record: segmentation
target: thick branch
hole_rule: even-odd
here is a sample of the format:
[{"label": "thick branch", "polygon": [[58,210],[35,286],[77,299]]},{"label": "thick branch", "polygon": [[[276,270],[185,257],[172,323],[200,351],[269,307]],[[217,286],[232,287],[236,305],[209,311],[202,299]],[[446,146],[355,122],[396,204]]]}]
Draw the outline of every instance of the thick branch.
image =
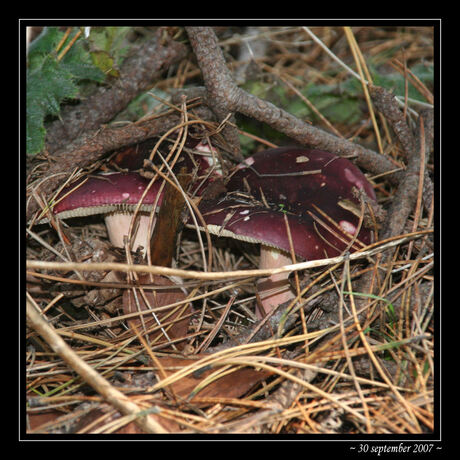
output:
[{"label": "thick branch", "polygon": [[[197,27],[187,27],[186,29],[198,63],[202,73],[207,92],[205,99],[206,104],[210,107],[219,121],[223,121],[229,114],[233,115],[231,121],[234,121],[233,114],[234,110],[227,104],[228,96],[225,92],[227,88],[231,89],[234,85],[232,77],[226,65],[215,35],[212,29]],[[222,133],[228,143],[231,150],[235,158],[240,161],[243,160],[240,151],[240,146],[238,133],[237,129],[229,125],[225,125]]]},{"label": "thick branch", "polygon": [[186,49],[184,45],[164,37],[164,29],[159,28],[155,36],[140,47],[135,54],[125,59],[120,72],[120,77],[109,87],[102,87],[93,95],[76,106],[63,111],[60,119],[52,123],[47,129],[46,148],[48,152],[52,153],[61,148],[66,143],[72,141],[83,132],[99,129],[102,124],[107,123],[126,107],[139,93],[149,88],[153,81],[166,69],[186,55]]},{"label": "thick branch", "polygon": [[[422,112],[419,116],[417,134],[413,136],[402,117],[396,115],[398,110],[394,97],[381,88],[379,91],[372,94],[377,100],[376,106],[389,122],[406,150],[407,160],[407,166],[394,195],[380,234],[381,239],[389,238],[404,233],[407,220],[414,209],[417,199],[420,181],[423,181],[423,191],[427,194],[424,198],[426,207],[431,204],[432,196],[432,183],[427,173],[421,176],[419,171],[423,170],[422,160],[424,156],[426,164],[433,146],[433,112],[430,110]],[[361,278],[355,288],[356,292],[370,292],[373,274],[369,273]],[[380,264],[392,259],[393,250],[381,255]],[[409,139],[405,137],[403,133],[410,133]],[[359,300],[358,303],[365,303],[365,300]]]},{"label": "thick branch", "polygon": [[[374,174],[381,174],[395,169],[395,165],[386,157],[361,146],[340,138],[307,124],[281,109],[266,101],[249,94],[237,86],[231,76],[213,30],[207,27],[186,27],[187,31],[203,75],[209,98],[224,113],[238,112],[262,122],[283,133],[301,144],[315,148],[327,150],[342,156],[356,157],[356,163],[364,169]],[[396,183],[402,175],[398,173],[387,177],[391,182]]]},{"label": "thick branch", "polygon": [[[433,116],[432,111],[424,111],[419,117],[416,137],[411,131],[393,95],[383,88],[371,86],[370,91],[375,107],[381,112],[390,124],[405,152],[407,163],[405,171],[396,191],[383,226],[381,237],[388,238],[402,233],[408,218],[414,207],[417,197],[420,180],[424,182],[424,189],[430,194],[425,201],[431,202],[432,197],[430,191],[431,181],[426,173],[420,178],[420,171],[424,171],[433,143]],[[424,164],[420,163],[424,157]]]},{"label": "thick branch", "polygon": [[415,140],[414,136],[406,122],[403,112],[400,109],[393,94],[381,87],[369,85],[369,91],[374,105],[377,110],[382,113],[391,125],[396,136],[403,149],[406,159],[409,158],[412,153],[415,149]]}]

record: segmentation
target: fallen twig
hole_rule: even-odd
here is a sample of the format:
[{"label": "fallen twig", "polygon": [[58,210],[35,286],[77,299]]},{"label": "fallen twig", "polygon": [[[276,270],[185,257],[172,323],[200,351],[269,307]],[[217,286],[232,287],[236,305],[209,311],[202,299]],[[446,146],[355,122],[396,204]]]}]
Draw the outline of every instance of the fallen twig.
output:
[{"label": "fallen twig", "polygon": [[[202,71],[208,94],[208,98],[228,113],[238,112],[262,122],[283,133],[301,144],[326,150],[341,156],[356,157],[356,161],[359,166],[374,174],[380,174],[394,170],[395,166],[388,158],[384,156],[341,138],[335,136],[300,120],[296,117],[268,102],[252,95],[237,86],[232,78],[218,44],[217,39],[212,29],[208,27],[186,27],[187,31]],[[400,173],[396,173],[387,177],[390,182],[397,183],[400,178]]]},{"label": "fallen twig", "polygon": [[83,133],[97,129],[102,125],[110,121],[120,112],[142,91],[148,89],[154,80],[163,71],[186,56],[186,48],[183,44],[171,40],[165,33],[165,29],[160,27],[153,37],[140,46],[133,54],[125,59],[120,70],[120,77],[115,80],[110,87],[101,87],[97,92],[81,102],[78,106],[73,106],[63,111],[59,119],[50,124],[47,128],[46,149],[49,153],[53,153],[72,141]]},{"label": "fallen twig", "polygon": [[[139,413],[143,410],[136,404],[129,400],[125,395],[115,388],[103,377],[77,355],[42,317],[29,300],[26,305],[27,309],[27,317],[31,325],[46,341],[57,354],[76,372],[81,376],[83,380],[96,390],[100,394],[113,406],[125,415],[132,415]],[[148,433],[168,433],[156,420],[147,414],[134,417],[134,421],[144,430]]]},{"label": "fallen twig", "polygon": [[27,269],[52,270],[57,270],[66,271],[70,270],[93,271],[111,271],[144,273],[157,274],[168,276],[175,276],[192,279],[213,280],[237,278],[262,277],[274,274],[287,272],[304,270],[310,268],[318,267],[340,263],[346,260],[355,260],[370,257],[383,251],[407,242],[421,237],[432,232],[432,230],[426,230],[404,235],[386,242],[380,242],[372,245],[372,249],[364,250],[341,256],[287,265],[280,268],[269,269],[242,270],[219,272],[207,272],[177,269],[166,267],[142,265],[135,265],[119,263],[91,263],[53,262],[30,260],[26,262]]}]

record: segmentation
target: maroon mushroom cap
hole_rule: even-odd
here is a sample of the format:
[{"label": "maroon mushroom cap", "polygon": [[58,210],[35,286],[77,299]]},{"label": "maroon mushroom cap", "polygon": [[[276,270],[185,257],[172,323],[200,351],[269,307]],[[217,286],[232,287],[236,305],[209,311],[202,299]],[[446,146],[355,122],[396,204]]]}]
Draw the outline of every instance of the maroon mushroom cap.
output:
[{"label": "maroon mushroom cap", "polygon": [[294,148],[278,148],[260,152],[242,162],[226,187],[230,190],[245,190],[248,183],[251,189],[250,193],[260,200],[262,191],[266,199],[278,204],[283,204],[294,212],[302,213],[307,208],[313,210],[312,203],[325,210],[336,208],[337,202],[332,197],[342,200],[347,199],[359,204],[353,189],[363,190],[371,199],[375,200],[374,190],[362,172],[350,161],[325,151]]},{"label": "maroon mushroom cap", "polygon": [[336,256],[346,249],[353,251],[372,242],[374,233],[362,224],[358,234],[360,202],[357,191],[362,190],[370,199],[375,200],[375,193],[362,172],[348,160],[324,151],[295,148],[278,148],[257,153],[241,163],[227,185],[228,194],[224,199],[200,203],[200,210],[211,233],[264,244],[290,252],[290,245],[284,215],[287,216],[293,247],[297,255],[307,260]]},{"label": "maroon mushroom cap", "polygon": [[[100,214],[104,216],[109,238],[113,245],[117,247],[125,247],[126,241],[125,237],[129,236],[130,247],[135,250],[141,246],[145,252],[149,245],[151,234],[155,219],[150,219],[148,215],[155,204],[159,210],[163,200],[162,186],[163,180],[158,180],[153,183],[136,172],[130,170],[142,167],[156,143],[156,139],[150,139],[144,142],[124,148],[117,152],[112,159],[111,164],[118,168],[126,168],[132,172],[117,172],[88,176],[80,179],[67,186],[56,196],[51,210],[53,214],[62,219]],[[212,165],[214,157],[209,146],[202,144],[193,138],[189,143],[194,150],[184,149],[182,154],[174,162],[173,171],[180,172],[186,171],[194,176],[190,191],[199,196],[219,175],[218,169]],[[48,217],[38,221],[39,224],[49,222]],[[134,210],[139,211],[134,218]]]},{"label": "maroon mushroom cap", "polygon": [[[149,212],[156,201],[161,181],[154,182],[143,199],[142,196],[150,181],[135,173],[111,173],[83,178],[71,184],[62,190],[56,198],[56,204],[53,208],[53,213],[61,218],[102,214],[117,211],[127,211],[134,210],[137,204],[142,200],[142,204],[140,210]],[[158,199],[158,206],[162,200],[162,194]]]},{"label": "maroon mushroom cap", "polygon": [[[115,166],[115,167],[130,171],[135,171],[144,167],[144,160],[149,158],[153,149],[157,143],[157,138],[151,138],[133,145],[129,145],[118,150],[109,163]],[[201,141],[188,136],[185,141],[185,145],[189,150],[183,151],[177,162],[186,164],[184,165],[190,170],[197,166],[201,169],[209,168],[211,161],[207,161],[211,153],[210,148]],[[163,143],[161,148],[168,148]],[[160,161],[157,165],[161,165]]]}]

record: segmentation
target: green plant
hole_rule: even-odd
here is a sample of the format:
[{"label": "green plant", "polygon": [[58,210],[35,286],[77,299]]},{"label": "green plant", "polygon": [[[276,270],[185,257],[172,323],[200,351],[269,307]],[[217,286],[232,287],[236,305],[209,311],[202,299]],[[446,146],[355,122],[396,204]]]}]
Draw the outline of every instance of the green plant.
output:
[{"label": "green plant", "polygon": [[28,51],[26,90],[26,108],[27,112],[26,131],[26,150],[28,154],[37,154],[43,149],[46,134],[45,121],[48,117],[54,117],[59,115],[61,104],[66,101],[77,99],[80,94],[80,83],[88,80],[100,83],[105,80],[105,73],[93,63],[89,51],[85,48],[81,30],[75,29],[68,34],[55,27],[44,28],[40,35],[31,44]]}]

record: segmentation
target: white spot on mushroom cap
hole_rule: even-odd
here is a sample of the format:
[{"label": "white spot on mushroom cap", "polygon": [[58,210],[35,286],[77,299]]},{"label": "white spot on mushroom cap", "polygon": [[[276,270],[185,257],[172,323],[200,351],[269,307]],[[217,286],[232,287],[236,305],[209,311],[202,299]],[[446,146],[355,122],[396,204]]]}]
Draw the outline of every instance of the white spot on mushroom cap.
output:
[{"label": "white spot on mushroom cap", "polygon": [[353,173],[349,168],[345,168],[344,170],[345,178],[349,181],[353,183],[354,185],[360,189],[364,189],[364,185],[362,180]]},{"label": "white spot on mushroom cap", "polygon": [[251,220],[250,219],[250,218],[251,217],[247,216],[242,220],[247,221]]},{"label": "white spot on mushroom cap", "polygon": [[249,210],[242,210],[244,211],[240,211],[241,216],[242,215],[245,215],[249,213]]},{"label": "white spot on mushroom cap", "polygon": [[357,230],[356,226],[350,222],[346,221],[347,220],[343,220],[339,222],[340,227],[346,232],[351,234],[355,234]]},{"label": "white spot on mushroom cap", "polygon": [[122,198],[124,199],[128,199],[130,197],[130,193],[126,192],[122,193]]},{"label": "white spot on mushroom cap", "polygon": [[300,156],[296,157],[296,162],[299,163],[304,163],[309,161],[309,158],[303,155],[298,155]]},{"label": "white spot on mushroom cap", "polygon": [[206,153],[211,153],[211,150],[209,145],[202,142],[199,142],[194,148],[195,150]]},{"label": "white spot on mushroom cap", "polygon": [[237,165],[236,170],[245,169],[253,164],[254,164],[255,161],[253,157],[249,157],[244,160],[244,161]]}]

